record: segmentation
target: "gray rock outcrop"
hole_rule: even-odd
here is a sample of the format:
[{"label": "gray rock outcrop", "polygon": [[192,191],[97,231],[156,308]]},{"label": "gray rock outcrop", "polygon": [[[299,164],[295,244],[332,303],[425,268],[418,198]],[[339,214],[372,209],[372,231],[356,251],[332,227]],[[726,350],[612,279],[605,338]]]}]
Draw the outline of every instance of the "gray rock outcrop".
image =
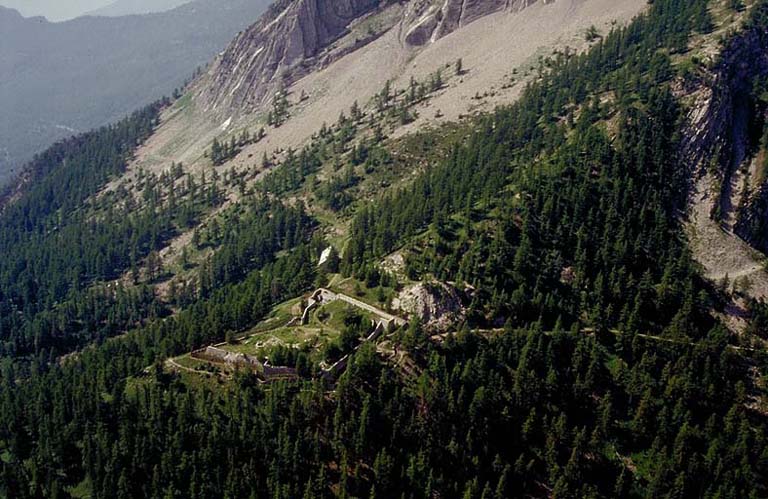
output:
[{"label": "gray rock outcrop", "polygon": [[240,34],[236,38],[214,63],[200,97],[208,107],[214,109],[225,106],[231,108],[256,106],[265,103],[278,86],[309,71],[314,58],[326,47],[345,33],[350,22],[378,8],[379,0],[285,0],[275,3],[262,19]]},{"label": "gray rock outcrop", "polygon": [[392,303],[393,309],[400,310],[411,318],[418,318],[426,329],[433,330],[443,330],[452,325],[456,325],[465,319],[466,313],[458,293],[455,288],[445,283],[435,281],[433,282],[421,283],[405,288]]},{"label": "gray rock outcrop", "polygon": [[418,48],[439,39],[484,16],[504,10],[517,11],[539,1],[550,4],[553,0],[408,0],[401,2],[404,7],[396,9],[397,16],[376,32],[358,32],[349,43],[342,44],[337,42],[350,33],[350,28],[369,16],[380,13],[395,5],[392,0],[278,0],[263,18],[240,34],[218,58],[198,85],[197,100],[205,111],[229,115],[240,110],[250,110],[268,105],[279,90],[288,86],[301,77],[365,45],[391,29],[397,29],[402,45],[407,48]]},{"label": "gray rock outcrop", "polygon": [[751,161],[750,151],[755,148],[754,140],[748,131],[755,121],[764,121],[767,116],[757,117],[756,113],[760,111],[754,104],[751,97],[753,80],[768,76],[768,34],[758,29],[750,29],[732,40],[715,65],[701,77],[689,84],[692,88],[679,89],[679,94],[692,96],[681,142],[681,155],[694,181],[713,170],[718,180],[717,213],[732,213],[732,221],[723,224],[727,232],[731,232],[761,251],[768,252],[768,236],[764,233],[768,223],[768,180],[761,185],[748,185],[749,193],[742,197],[734,189],[733,183],[740,188],[743,181],[738,176],[745,163]]}]

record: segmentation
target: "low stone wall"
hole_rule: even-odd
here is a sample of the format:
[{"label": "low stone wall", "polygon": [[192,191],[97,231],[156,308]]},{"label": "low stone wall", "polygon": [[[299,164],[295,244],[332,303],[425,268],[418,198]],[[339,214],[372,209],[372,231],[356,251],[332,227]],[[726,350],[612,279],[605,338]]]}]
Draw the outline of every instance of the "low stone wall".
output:
[{"label": "low stone wall", "polygon": [[217,347],[208,346],[191,352],[191,357],[198,359],[216,363],[224,363],[226,356],[227,352],[221,349],[215,348]]},{"label": "low stone wall", "polygon": [[231,352],[212,346],[193,351],[191,357],[209,362],[230,365],[236,367],[245,367],[258,370],[263,366],[257,358],[246,354]]},{"label": "low stone wall", "polygon": [[[347,368],[350,357],[350,354],[347,354],[322,372],[322,377],[330,381],[335,380]],[[381,320],[374,323],[375,326],[372,332],[358,345],[354,349],[355,352],[361,348],[364,343],[374,341],[384,334],[388,332],[388,328],[392,322]]]},{"label": "low stone wall", "polygon": [[263,365],[263,374],[266,379],[279,378],[297,378],[298,376],[296,369],[288,367],[279,366],[275,366]]},{"label": "low stone wall", "polygon": [[371,333],[366,337],[366,341],[374,341],[388,330],[384,324],[384,321],[380,321],[376,323],[375,327]]},{"label": "low stone wall", "polygon": [[345,355],[340,359],[322,372],[322,377],[327,380],[332,381],[336,379],[340,373],[342,373],[346,368],[348,364],[350,355]]},{"label": "low stone wall", "polygon": [[310,315],[313,310],[319,306],[319,302],[310,297],[307,307],[304,310],[301,319],[301,324],[306,325],[309,323]]},{"label": "low stone wall", "polygon": [[301,324],[306,326],[309,322],[311,312],[322,304],[331,302],[339,298],[339,296],[332,292],[324,288],[320,288],[313,293],[308,300],[308,304],[303,311],[301,318]]},{"label": "low stone wall", "polygon": [[407,321],[404,319],[390,314],[369,304],[343,294],[338,294],[324,288],[319,288],[308,298],[308,304],[303,311],[301,318],[301,324],[306,326],[309,322],[311,312],[319,306],[337,300],[342,301],[357,308],[370,312],[379,318],[379,322],[383,324],[386,332],[392,332],[396,327],[406,325]]},{"label": "low stone wall", "polygon": [[333,295],[338,299],[363,310],[365,310],[372,313],[385,321],[394,323],[396,325],[404,325],[406,322],[403,318],[397,317],[366,303],[343,294]]},{"label": "low stone wall", "polygon": [[286,323],[285,327],[291,327],[300,324],[301,324],[302,317],[293,317]]},{"label": "low stone wall", "polygon": [[298,374],[295,368],[280,366],[273,366],[260,362],[256,357],[241,353],[232,352],[213,346],[208,346],[191,352],[191,357],[208,362],[218,364],[225,364],[237,368],[244,368],[249,369],[257,373],[265,382],[275,381],[279,379],[294,379],[298,378]]},{"label": "low stone wall", "polygon": [[[399,326],[407,324],[404,319],[394,316],[361,301],[342,294],[338,294],[324,288],[319,288],[310,297],[301,317],[294,317],[287,325],[293,325],[299,322],[304,325],[308,324],[311,312],[319,306],[336,300],[340,300],[358,308],[371,312],[377,317],[372,323],[373,331],[355,348],[355,352],[366,342],[374,341],[383,335],[391,332]],[[255,357],[245,354],[232,352],[213,346],[208,346],[191,352],[191,357],[213,363],[225,364],[235,367],[246,367],[254,370],[267,382],[283,379],[295,379],[299,377],[295,368],[280,366],[272,366],[267,363],[262,363]],[[321,377],[330,380],[335,380],[347,368],[350,357],[348,353],[332,365],[322,371]]]}]

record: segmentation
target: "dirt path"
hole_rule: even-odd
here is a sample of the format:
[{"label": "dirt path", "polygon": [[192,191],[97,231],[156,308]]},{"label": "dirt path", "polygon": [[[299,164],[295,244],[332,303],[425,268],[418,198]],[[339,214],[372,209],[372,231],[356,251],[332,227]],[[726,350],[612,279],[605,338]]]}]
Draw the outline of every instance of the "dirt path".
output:
[{"label": "dirt path", "polygon": [[174,358],[170,358],[166,360],[166,366],[176,370],[182,370],[196,374],[201,374],[201,371],[200,371],[190,368],[183,366],[177,363]]}]

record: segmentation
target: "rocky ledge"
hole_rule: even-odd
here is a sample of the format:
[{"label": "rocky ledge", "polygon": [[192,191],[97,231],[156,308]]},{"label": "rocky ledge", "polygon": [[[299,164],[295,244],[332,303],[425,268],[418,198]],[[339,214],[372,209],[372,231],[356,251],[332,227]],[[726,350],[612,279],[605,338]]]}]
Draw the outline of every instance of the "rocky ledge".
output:
[{"label": "rocky ledge", "polygon": [[[537,2],[551,3],[556,0],[404,0],[399,2],[391,0],[278,0],[260,20],[239,35],[217,59],[202,80],[197,92],[197,101],[205,111],[224,114],[233,112],[254,110],[269,103],[277,91],[288,86],[299,78],[367,44],[390,29],[397,29],[403,47],[417,48],[440,38],[484,16],[504,10],[517,11]],[[395,6],[399,14],[381,32],[362,32],[353,43],[338,47],[332,45],[350,32],[350,27],[370,16]]]}]

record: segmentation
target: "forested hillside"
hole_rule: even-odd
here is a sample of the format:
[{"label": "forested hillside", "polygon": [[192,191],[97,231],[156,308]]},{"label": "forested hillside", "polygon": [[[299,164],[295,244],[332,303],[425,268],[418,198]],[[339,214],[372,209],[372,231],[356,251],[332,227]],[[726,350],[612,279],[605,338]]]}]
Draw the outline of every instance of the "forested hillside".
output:
[{"label": "forested hillside", "polygon": [[[270,3],[266,0],[197,0],[164,13],[160,2],[153,2],[152,14],[115,17],[83,17],[61,22],[49,22],[42,17],[24,18],[14,10],[0,7],[0,30],[4,36],[0,48],[0,105],[4,109],[0,121],[0,186],[4,186],[21,173],[24,164],[56,141],[117,120],[124,115],[179,88],[235,35],[263,12]],[[125,6],[115,5],[116,9],[125,11]]]},{"label": "forested hillside", "polygon": [[[736,335],[720,321],[731,290],[705,280],[692,257],[681,219],[692,175],[681,151],[681,129],[687,105],[681,98],[692,71],[691,40],[708,38],[725,15],[745,18],[740,28],[720,35],[719,51],[749,35],[768,47],[768,1],[653,0],[646,14],[604,36],[583,54],[557,54],[511,106],[418,136],[423,148],[403,164],[404,142],[374,134],[351,146],[360,118],[353,112],[264,175],[250,188],[234,173],[194,176],[176,163],[165,175],[138,177],[139,202],[127,191],[102,189],[153,131],[163,101],[116,124],[58,145],[31,164],[36,180],[0,213],[0,337],[3,343],[0,383],[0,497],[324,498],[693,497],[768,497],[768,409],[765,305],[756,303],[747,330]],[[440,281],[466,292],[467,317],[436,333],[415,319],[389,336],[398,362],[373,343],[361,343],[338,381],[317,375],[319,364],[307,366],[302,379],[264,384],[248,371],[202,381],[167,367],[166,359],[244,332],[264,319],[275,306],[338,278],[384,295],[406,283]],[[194,252],[179,267],[162,267],[160,254],[174,237],[191,232]],[[403,257],[404,275],[389,271],[382,262],[395,253]],[[386,173],[408,167],[407,181],[392,183]],[[317,258],[330,245],[341,254],[320,266]],[[224,186],[238,186],[236,202],[225,200]],[[316,172],[326,164],[338,173],[320,180]],[[168,281],[182,288],[160,292]]]}]

